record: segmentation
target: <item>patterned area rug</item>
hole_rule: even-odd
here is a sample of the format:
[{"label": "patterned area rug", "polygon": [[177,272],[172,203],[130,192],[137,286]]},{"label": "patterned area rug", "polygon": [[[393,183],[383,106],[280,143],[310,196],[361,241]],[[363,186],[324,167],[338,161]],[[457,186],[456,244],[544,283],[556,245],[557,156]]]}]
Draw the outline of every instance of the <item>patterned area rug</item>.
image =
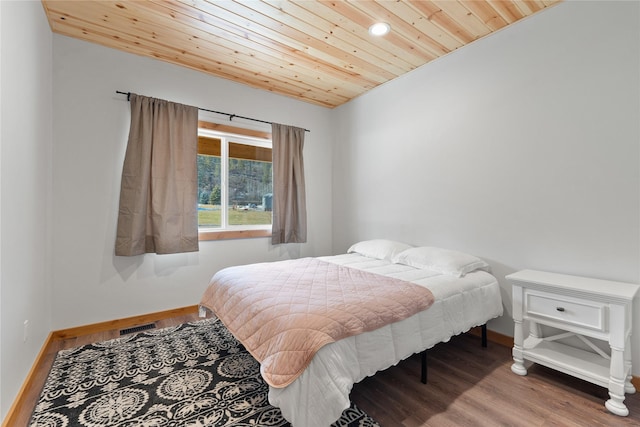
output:
[{"label": "patterned area rug", "polygon": [[[112,426],[125,427],[155,427],[290,426],[279,410],[267,402],[268,387],[259,374],[259,364],[217,319],[213,318],[163,329],[146,331],[103,342],[61,351],[57,355],[52,368],[30,422],[30,427],[70,427],[75,426],[98,427]],[[376,422],[356,407],[346,409],[334,427],[380,427]]]}]

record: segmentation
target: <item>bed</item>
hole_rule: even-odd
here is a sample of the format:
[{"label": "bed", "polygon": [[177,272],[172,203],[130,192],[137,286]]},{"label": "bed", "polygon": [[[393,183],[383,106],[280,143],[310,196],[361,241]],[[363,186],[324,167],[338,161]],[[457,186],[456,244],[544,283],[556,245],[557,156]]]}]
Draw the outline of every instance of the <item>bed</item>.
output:
[{"label": "bed", "polygon": [[[427,289],[434,299],[421,307],[415,307],[402,318],[321,344],[300,372],[276,384],[273,380],[274,376],[265,370],[266,363],[261,363],[261,373],[269,385],[269,402],[282,410],[283,416],[295,427],[326,427],[333,423],[350,404],[349,394],[354,384],[409,357],[432,347],[474,327],[485,325],[487,321],[502,315],[503,310],[499,285],[486,262],[469,254],[435,247],[416,247],[382,238],[355,243],[345,254],[313,258],[313,265],[328,265],[330,269],[338,268],[355,276],[361,273],[384,283],[385,279],[394,293],[400,282]],[[214,275],[200,302],[201,313],[209,309],[229,327],[237,313],[225,318],[225,304],[219,303],[221,293],[213,297],[212,289],[219,289],[227,268]],[[290,267],[289,261],[234,268],[230,289],[246,280],[242,275],[253,270],[249,267],[274,269]],[[230,328],[250,352],[256,356],[254,345],[247,337],[241,338]],[[253,332],[252,338],[260,333]]]}]

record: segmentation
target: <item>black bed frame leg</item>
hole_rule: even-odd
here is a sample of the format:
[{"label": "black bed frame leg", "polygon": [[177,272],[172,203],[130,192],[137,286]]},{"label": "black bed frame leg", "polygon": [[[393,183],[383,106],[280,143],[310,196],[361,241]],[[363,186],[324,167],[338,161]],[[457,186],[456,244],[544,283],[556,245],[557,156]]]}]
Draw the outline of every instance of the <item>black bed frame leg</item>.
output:
[{"label": "black bed frame leg", "polygon": [[482,342],[482,347],[485,348],[487,347],[487,325],[485,324],[484,323],[481,327],[482,334],[481,338]]},{"label": "black bed frame leg", "polygon": [[[427,384],[427,350],[424,350],[421,354],[421,381],[423,384]],[[481,343],[483,348],[487,348],[487,325],[483,324],[481,327]]]},{"label": "black bed frame leg", "polygon": [[423,384],[427,384],[427,350],[424,350],[421,354],[422,365],[421,368],[421,381]]}]

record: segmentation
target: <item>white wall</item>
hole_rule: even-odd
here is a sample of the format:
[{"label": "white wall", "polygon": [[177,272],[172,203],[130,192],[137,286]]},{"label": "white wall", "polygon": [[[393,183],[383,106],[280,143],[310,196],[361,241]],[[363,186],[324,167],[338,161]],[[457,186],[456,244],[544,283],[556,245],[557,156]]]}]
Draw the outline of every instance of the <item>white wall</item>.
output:
[{"label": "white wall", "polygon": [[[332,248],[331,233],[331,162],[332,156],[330,110],[251,88],[162,62],[129,54],[55,34],[53,38],[54,62],[53,248],[53,330],[197,304],[211,276],[218,270],[229,265],[306,256],[329,254]],[[306,134],[304,154],[307,191],[308,244],[271,246],[268,238],[202,242],[198,253],[157,256],[114,257],[114,246],[121,173],[129,126],[129,105],[125,96],[115,94],[116,90],[129,91],[213,110],[226,112],[303,127],[312,131]],[[227,117],[216,116],[227,124]],[[236,119],[231,124],[240,124],[243,120]],[[256,123],[244,121],[248,127]]]},{"label": "white wall", "polygon": [[[0,418],[4,418],[51,328],[50,283],[51,200],[52,118],[52,57],[51,34],[40,2],[15,2],[1,1],[0,6],[0,94],[0,120],[2,124],[0,132],[0,196],[0,233],[2,237],[0,247],[0,317],[1,331],[0,372],[1,380]],[[29,321],[29,332],[25,343],[23,333],[25,319]]]},{"label": "white wall", "polygon": [[[3,118],[2,109],[2,103],[0,98],[0,241],[1,243],[2,229],[2,211],[1,207],[2,203],[2,165],[2,116]],[[3,33],[0,28],[0,95],[2,92],[2,76],[3,72],[2,59],[2,38]],[[2,277],[1,273],[2,269],[2,246],[0,242],[0,309],[2,306]],[[0,419],[3,419],[7,410],[4,407],[2,397],[2,388],[0,387]],[[1,340],[0,338],[0,385],[2,384],[2,363]],[[0,311],[0,336],[1,338],[2,324],[2,317]],[[0,3],[0,25],[2,22],[2,6]]]},{"label": "white wall", "polygon": [[[334,213],[334,251],[344,251],[353,241],[386,236],[418,245],[433,245],[468,251],[489,261],[501,282],[507,317],[488,326],[492,329],[512,335],[510,288],[503,275],[527,268],[639,283],[640,248],[640,128],[640,24],[639,2],[574,2],[570,0],[450,54],[366,94],[334,111],[337,131],[334,159],[333,193]],[[640,375],[640,327],[634,333],[634,373]],[[640,324],[640,304],[635,303],[635,325]]]}]

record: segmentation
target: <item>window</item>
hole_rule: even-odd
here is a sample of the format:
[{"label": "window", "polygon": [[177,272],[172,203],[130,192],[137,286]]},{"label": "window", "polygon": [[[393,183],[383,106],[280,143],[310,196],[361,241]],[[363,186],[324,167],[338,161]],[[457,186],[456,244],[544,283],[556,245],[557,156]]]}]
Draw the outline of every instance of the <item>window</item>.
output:
[{"label": "window", "polygon": [[[198,142],[198,220],[200,240],[209,240],[231,238],[271,236],[272,218],[272,153],[270,135],[263,133],[261,137],[239,134],[237,128],[218,125],[203,127],[203,122],[200,122]],[[232,134],[228,130],[237,131]]]}]

